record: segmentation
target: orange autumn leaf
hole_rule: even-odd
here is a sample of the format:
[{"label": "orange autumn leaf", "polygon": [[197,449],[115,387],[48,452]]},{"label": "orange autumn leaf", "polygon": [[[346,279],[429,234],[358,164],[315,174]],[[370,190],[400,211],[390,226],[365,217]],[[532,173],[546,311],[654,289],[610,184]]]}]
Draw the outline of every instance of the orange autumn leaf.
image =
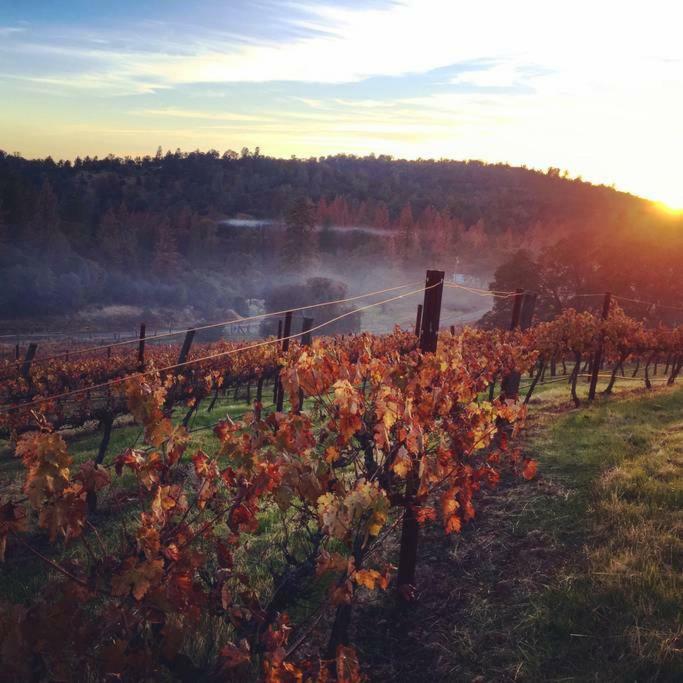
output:
[{"label": "orange autumn leaf", "polygon": [[527,480],[531,480],[536,476],[537,472],[537,461],[529,459],[525,461],[525,463],[522,472],[522,476]]},{"label": "orange autumn leaf", "polygon": [[415,514],[418,523],[424,523],[428,521],[433,521],[436,517],[436,510],[432,507],[426,506],[416,507]]},{"label": "orange autumn leaf", "polygon": [[385,591],[388,585],[388,576],[373,569],[362,569],[355,572],[353,577],[356,583],[365,587],[370,590],[374,590],[378,587]]},{"label": "orange autumn leaf", "polygon": [[128,557],[123,564],[123,571],[112,578],[112,596],[124,596],[131,592],[134,598],[139,601],[145,596],[152,586],[159,583],[163,574],[163,559],[137,561],[135,557]]}]

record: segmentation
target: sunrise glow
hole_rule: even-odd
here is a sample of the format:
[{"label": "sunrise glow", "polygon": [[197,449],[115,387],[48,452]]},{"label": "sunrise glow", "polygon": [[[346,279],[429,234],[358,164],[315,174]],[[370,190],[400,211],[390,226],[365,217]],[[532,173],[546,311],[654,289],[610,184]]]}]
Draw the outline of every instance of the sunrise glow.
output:
[{"label": "sunrise glow", "polygon": [[505,162],[537,168],[560,167],[577,176],[681,207],[683,191],[675,165],[683,154],[683,48],[677,32],[683,13],[678,4],[660,0],[650,4],[582,1],[560,8],[548,3],[490,1],[477,3],[430,0],[378,1],[337,4],[270,2],[260,9],[251,2],[172,2],[70,3],[68,12],[34,1],[4,3],[0,11],[0,79],[4,102],[0,114],[0,148],[27,156],[63,158],[97,154],[145,155],[157,149],[236,149],[259,146],[267,155],[308,157],[338,153],[385,154],[406,158],[443,157]]},{"label": "sunrise glow", "polygon": [[664,0],[0,0],[0,677],[1,681],[326,683],[496,681],[682,681],[681,492],[683,488],[683,1]]}]

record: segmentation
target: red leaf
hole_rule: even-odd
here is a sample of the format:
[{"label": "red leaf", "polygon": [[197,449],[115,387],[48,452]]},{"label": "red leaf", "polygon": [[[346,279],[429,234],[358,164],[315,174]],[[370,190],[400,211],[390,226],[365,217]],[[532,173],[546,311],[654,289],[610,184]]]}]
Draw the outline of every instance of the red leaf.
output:
[{"label": "red leaf", "polygon": [[529,459],[525,461],[525,463],[522,472],[522,476],[527,480],[531,480],[536,476],[537,470],[537,461]]}]

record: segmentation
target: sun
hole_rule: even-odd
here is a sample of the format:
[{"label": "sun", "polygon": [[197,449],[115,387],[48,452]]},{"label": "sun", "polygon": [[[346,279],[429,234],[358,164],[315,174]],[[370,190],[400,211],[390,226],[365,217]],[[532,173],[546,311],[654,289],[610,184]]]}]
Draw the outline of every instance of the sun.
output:
[{"label": "sun", "polygon": [[683,205],[679,205],[663,201],[656,201],[655,204],[659,210],[670,215],[675,216],[683,215]]}]

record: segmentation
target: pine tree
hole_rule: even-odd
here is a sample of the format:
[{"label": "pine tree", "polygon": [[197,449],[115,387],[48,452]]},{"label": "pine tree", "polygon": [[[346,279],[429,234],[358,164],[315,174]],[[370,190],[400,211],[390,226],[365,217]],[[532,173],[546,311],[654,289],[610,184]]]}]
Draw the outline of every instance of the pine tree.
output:
[{"label": "pine tree", "polygon": [[385,229],[389,227],[390,221],[390,217],[388,209],[386,204],[384,201],[380,201],[376,204],[373,221],[373,225],[376,227]]},{"label": "pine tree", "polygon": [[3,209],[2,201],[0,198],[0,246],[6,244],[9,240],[7,225],[5,221],[5,213]]},{"label": "pine tree", "polygon": [[170,278],[177,273],[181,258],[177,246],[177,242],[175,236],[172,232],[168,218],[164,217],[156,226],[154,247],[152,261],[152,270],[155,275],[164,278]]},{"label": "pine tree", "polygon": [[45,179],[37,198],[33,215],[31,222],[31,232],[35,239],[40,240],[47,240],[53,238],[59,230],[58,200],[56,195],[49,180]]},{"label": "pine tree", "polygon": [[307,265],[312,255],[312,235],[315,224],[315,218],[314,207],[307,198],[301,198],[294,201],[285,215],[286,230],[284,254],[286,260],[290,265],[299,267]]},{"label": "pine tree", "polygon": [[404,261],[409,262],[414,256],[413,250],[414,246],[414,233],[415,225],[412,210],[410,203],[406,203],[403,207],[399,216],[400,244],[400,248]]}]

